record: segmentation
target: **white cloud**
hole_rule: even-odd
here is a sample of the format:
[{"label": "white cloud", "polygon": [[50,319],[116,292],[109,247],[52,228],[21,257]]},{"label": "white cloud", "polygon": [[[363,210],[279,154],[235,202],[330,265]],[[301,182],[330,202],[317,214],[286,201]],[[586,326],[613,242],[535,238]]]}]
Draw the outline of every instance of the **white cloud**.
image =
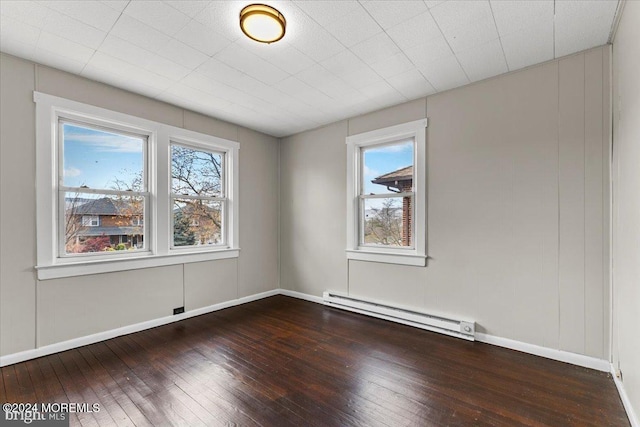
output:
[{"label": "white cloud", "polygon": [[399,143],[383,146],[373,148],[371,151],[375,151],[377,153],[395,153],[404,152],[412,150],[413,146],[413,141],[406,141],[408,142]]},{"label": "white cloud", "polygon": [[374,169],[370,168],[365,165],[363,165],[363,171],[364,177],[365,179],[370,178],[375,178],[381,175],[382,174],[378,171]]},{"label": "white cloud", "polygon": [[81,170],[74,167],[69,167],[71,168],[65,168],[64,171],[64,176],[67,177],[76,177],[82,174],[82,172]]},{"label": "white cloud", "polygon": [[141,139],[119,135],[104,133],[97,133],[91,134],[79,133],[71,131],[67,131],[65,134],[65,139],[78,142],[91,144],[95,146],[97,151],[106,152],[142,153],[142,146]]}]

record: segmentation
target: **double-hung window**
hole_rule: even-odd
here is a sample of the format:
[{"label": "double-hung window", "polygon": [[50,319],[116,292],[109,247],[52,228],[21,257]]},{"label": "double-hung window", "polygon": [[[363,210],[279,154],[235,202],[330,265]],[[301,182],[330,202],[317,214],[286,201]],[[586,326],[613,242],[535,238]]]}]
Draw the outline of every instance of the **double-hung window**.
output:
[{"label": "double-hung window", "polygon": [[130,227],[134,219],[143,218],[148,210],[148,203],[146,155],[149,134],[135,133],[112,124],[107,124],[86,118],[79,118],[71,113],[61,113],[58,117],[58,219],[58,257],[76,257],[82,255],[95,255],[114,256],[116,248],[139,251],[149,250],[144,246],[118,246],[123,240],[127,242],[134,236],[145,236],[144,226]]},{"label": "double-hung window", "polygon": [[172,141],[171,148],[171,193],[172,245],[173,249],[195,246],[224,246],[226,242],[225,216],[227,211],[226,184],[226,153],[199,147],[192,147],[178,143]]},{"label": "double-hung window", "polygon": [[[82,218],[82,224],[80,224],[84,227],[95,227],[99,226],[99,216],[93,216],[83,215]],[[74,218],[74,224],[77,220],[77,218]],[[67,222],[69,222],[68,219]],[[65,238],[67,237],[66,235]]]},{"label": "double-hung window", "polygon": [[57,97],[35,92],[36,109],[37,171],[37,270],[39,279],[44,279],[237,257],[239,253],[238,242],[238,163],[239,143]]},{"label": "double-hung window", "polygon": [[425,119],[348,137],[347,206],[348,218],[347,257],[351,259],[422,266],[426,265],[426,151],[425,130],[427,122]]}]

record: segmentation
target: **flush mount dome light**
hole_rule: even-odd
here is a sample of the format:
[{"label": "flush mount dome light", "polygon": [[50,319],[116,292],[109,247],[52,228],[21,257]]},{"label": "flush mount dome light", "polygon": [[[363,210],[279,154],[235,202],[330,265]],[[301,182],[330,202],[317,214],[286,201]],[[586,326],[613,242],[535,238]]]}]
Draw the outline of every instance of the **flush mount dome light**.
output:
[{"label": "flush mount dome light", "polygon": [[286,21],[283,15],[276,9],[267,5],[261,4],[252,4],[243,8],[240,13],[240,26],[244,34],[254,40],[263,43],[270,43],[275,42],[283,38],[285,34]]}]

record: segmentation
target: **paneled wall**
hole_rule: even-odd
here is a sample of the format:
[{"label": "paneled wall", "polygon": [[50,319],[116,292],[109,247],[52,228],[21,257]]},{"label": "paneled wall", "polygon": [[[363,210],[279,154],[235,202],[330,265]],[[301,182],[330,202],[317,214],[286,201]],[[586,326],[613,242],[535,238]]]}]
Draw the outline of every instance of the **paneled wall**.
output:
[{"label": "paneled wall", "polygon": [[317,295],[329,287],[337,289],[346,281],[347,265],[344,254],[346,233],[346,224],[344,220],[346,213],[345,195],[346,181],[346,147],[343,140],[347,132],[347,122],[343,121],[317,130],[303,133],[286,139],[281,146],[280,171],[280,192],[281,202],[280,219],[281,239],[280,243],[281,263],[281,287]]},{"label": "paneled wall", "polygon": [[[241,127],[66,73],[3,54],[0,58],[1,104],[0,180],[1,185],[0,216],[0,356],[170,315],[175,307],[185,305],[186,311],[278,288],[278,140]],[[34,269],[36,261],[35,210],[35,105],[32,100],[34,90],[240,142],[240,206],[246,206],[240,212],[240,258],[234,259],[42,281],[37,281]]]},{"label": "paneled wall", "polygon": [[35,189],[35,106],[32,100],[35,77],[35,66],[31,63],[0,54],[0,320],[0,356],[34,348],[36,329],[36,282],[34,268],[36,258]]},{"label": "paneled wall", "polygon": [[[0,241],[0,356],[168,315],[178,304],[193,309],[276,288],[280,287],[316,295],[330,289],[478,321],[480,332],[605,359],[609,357],[608,179],[609,173],[609,47],[603,47],[285,138],[282,142],[256,132],[3,54],[0,62],[2,91]],[[35,274],[35,149],[33,89],[240,142],[241,256],[237,259],[37,282]],[[429,117],[427,133],[428,163],[427,237],[429,260],[426,268],[346,260],[346,136],[420,118]]]},{"label": "paneled wall", "polygon": [[[478,322],[479,332],[604,359],[609,357],[608,181],[609,173],[609,47],[602,47],[519,71],[286,138],[281,143],[281,287],[316,295],[328,289],[412,307],[433,313],[469,318]],[[426,117],[430,120],[427,131],[428,161],[427,232],[428,266],[418,267],[346,260],[345,172],[346,168],[345,136]]]},{"label": "paneled wall", "polygon": [[614,137],[613,146],[614,158],[612,174],[613,182],[613,230],[612,243],[613,287],[613,366],[622,372],[622,381],[636,417],[636,423],[640,423],[640,218],[640,38],[640,2],[626,1],[621,20],[614,40],[613,55],[613,83]]}]

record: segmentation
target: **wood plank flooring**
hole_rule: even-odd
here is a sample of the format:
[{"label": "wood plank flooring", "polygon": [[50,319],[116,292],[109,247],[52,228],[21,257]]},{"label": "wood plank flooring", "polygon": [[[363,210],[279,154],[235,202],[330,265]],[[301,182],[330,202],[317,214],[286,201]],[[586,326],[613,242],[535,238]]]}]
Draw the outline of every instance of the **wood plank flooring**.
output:
[{"label": "wood plank flooring", "polygon": [[0,395],[1,402],[51,402],[100,403],[100,412],[72,414],[71,425],[94,426],[215,426],[219,425],[274,426],[624,426],[630,425],[610,375],[481,343],[470,342],[282,296],[277,296],[190,319],[2,368]]}]

